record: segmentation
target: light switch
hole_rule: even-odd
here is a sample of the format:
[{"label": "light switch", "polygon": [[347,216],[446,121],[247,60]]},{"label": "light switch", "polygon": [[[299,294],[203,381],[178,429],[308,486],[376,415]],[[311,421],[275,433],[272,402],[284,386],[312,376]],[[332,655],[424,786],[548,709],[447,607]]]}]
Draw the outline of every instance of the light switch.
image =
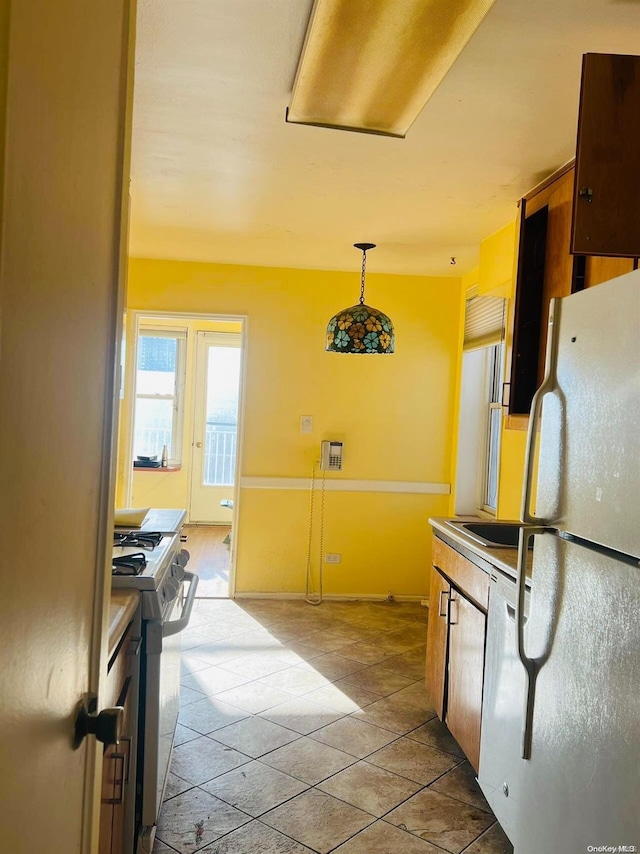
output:
[{"label": "light switch", "polygon": [[301,433],[306,434],[311,434],[313,427],[313,420],[312,416],[306,416],[302,415],[300,419],[300,429]]}]

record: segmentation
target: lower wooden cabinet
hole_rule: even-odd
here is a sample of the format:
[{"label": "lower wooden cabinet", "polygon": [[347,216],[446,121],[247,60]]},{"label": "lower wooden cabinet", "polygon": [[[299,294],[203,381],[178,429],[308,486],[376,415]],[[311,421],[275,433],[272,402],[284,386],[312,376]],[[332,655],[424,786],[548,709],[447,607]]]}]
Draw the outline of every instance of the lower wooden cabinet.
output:
[{"label": "lower wooden cabinet", "polygon": [[433,547],[434,565],[431,569],[430,588],[430,608],[427,637],[426,670],[426,683],[437,714],[450,730],[476,771],[479,762],[486,625],[486,607],[488,602],[489,578],[486,572],[436,538]]},{"label": "lower wooden cabinet", "polygon": [[99,846],[99,854],[130,854],[133,850],[133,813],[135,805],[135,779],[138,681],[139,677],[139,661],[140,627],[138,618],[129,625],[110,664],[107,681],[106,706],[122,706],[124,710],[122,736],[119,743],[105,748],[103,759]]}]

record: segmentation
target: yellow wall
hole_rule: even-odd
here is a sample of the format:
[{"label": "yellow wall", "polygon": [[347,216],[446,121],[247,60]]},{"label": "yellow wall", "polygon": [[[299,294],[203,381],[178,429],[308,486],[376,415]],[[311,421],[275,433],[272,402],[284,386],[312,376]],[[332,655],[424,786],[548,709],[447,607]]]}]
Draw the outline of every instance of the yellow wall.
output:
[{"label": "yellow wall", "polygon": [[[309,478],[322,439],[337,439],[345,443],[342,479],[451,483],[453,418],[460,338],[461,279],[368,275],[366,301],[390,314],[396,329],[396,354],[389,357],[343,356],[323,351],[326,323],[335,312],[356,301],[359,287],[358,273],[348,273],[132,259],[129,268],[128,309],[247,316],[246,378],[241,472],[243,476]],[[430,551],[427,516],[448,513],[449,495],[326,492],[325,551],[340,552],[344,558],[338,567],[325,567],[325,593],[425,595]],[[308,491],[241,489],[238,517],[237,592],[303,592],[308,524]],[[313,415],[313,434],[300,434],[300,415]]]}]

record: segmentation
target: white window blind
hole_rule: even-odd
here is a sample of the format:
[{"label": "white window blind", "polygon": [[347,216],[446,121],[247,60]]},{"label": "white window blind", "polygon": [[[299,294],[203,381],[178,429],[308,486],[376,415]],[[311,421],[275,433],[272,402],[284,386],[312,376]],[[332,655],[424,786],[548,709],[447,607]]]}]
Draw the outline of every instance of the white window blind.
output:
[{"label": "white window blind", "polygon": [[506,301],[501,298],[472,295],[466,302],[464,341],[464,350],[470,350],[497,344],[503,339],[505,323],[505,311]]}]

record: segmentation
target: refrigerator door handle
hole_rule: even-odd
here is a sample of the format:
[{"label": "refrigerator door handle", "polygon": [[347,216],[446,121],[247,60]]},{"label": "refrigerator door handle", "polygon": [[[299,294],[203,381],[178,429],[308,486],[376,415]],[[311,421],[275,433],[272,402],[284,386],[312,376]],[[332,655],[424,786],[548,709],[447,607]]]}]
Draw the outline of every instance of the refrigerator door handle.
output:
[{"label": "refrigerator door handle", "polygon": [[560,299],[550,299],[545,368],[545,373],[543,381],[533,397],[529,421],[526,447],[525,466],[521,513],[521,518],[524,523],[531,525],[546,525],[551,521],[538,517],[530,510],[534,478],[535,447],[542,408],[543,399],[546,394],[554,391],[557,386],[556,370],[557,364],[558,334],[560,315]]},{"label": "refrigerator door handle", "polygon": [[539,662],[527,656],[525,651],[524,630],[526,620],[525,613],[526,571],[529,554],[528,543],[532,536],[555,531],[555,529],[539,526],[524,526],[520,528],[519,537],[516,588],[517,586],[515,617],[516,643],[517,654],[527,675],[525,713],[523,722],[522,745],[521,752],[522,758],[527,760],[531,758],[532,728],[535,694],[535,686]]}]

